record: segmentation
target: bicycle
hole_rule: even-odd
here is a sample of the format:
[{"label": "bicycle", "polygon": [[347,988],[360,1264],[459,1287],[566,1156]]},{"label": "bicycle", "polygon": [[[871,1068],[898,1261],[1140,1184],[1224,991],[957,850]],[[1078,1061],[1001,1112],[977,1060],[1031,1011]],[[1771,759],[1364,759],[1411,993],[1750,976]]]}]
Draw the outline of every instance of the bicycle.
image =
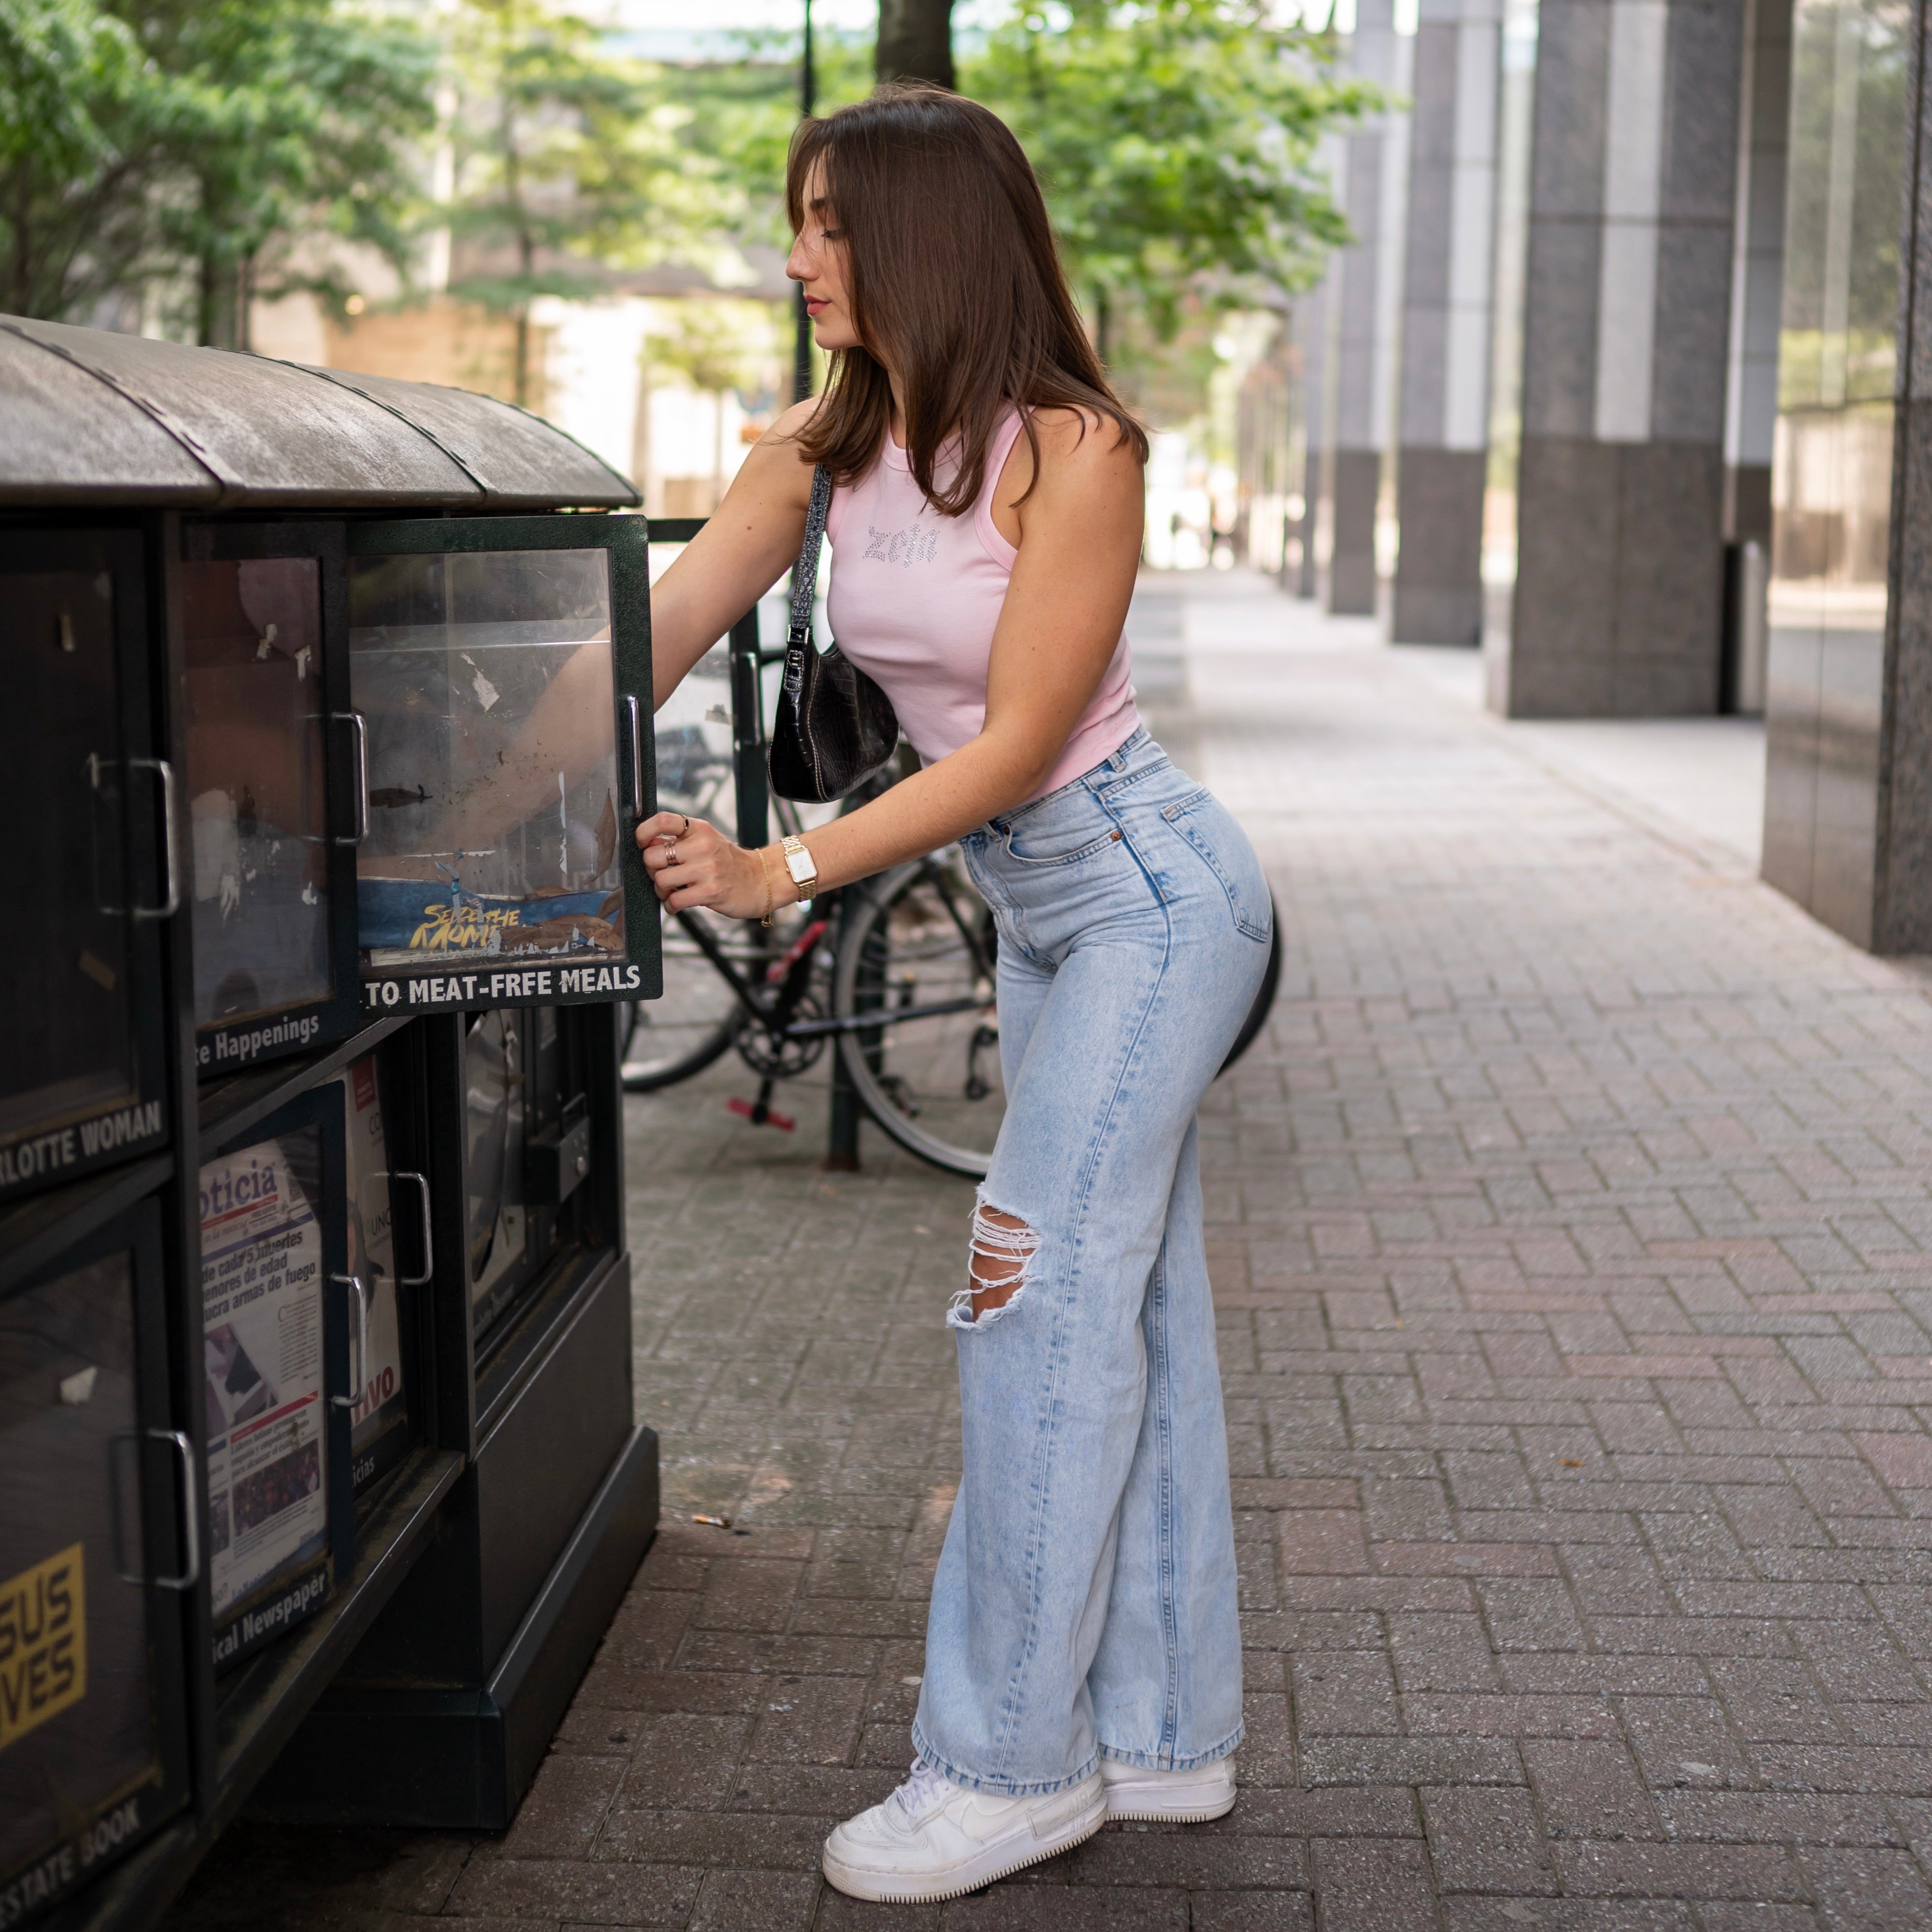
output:
[{"label": "bicycle", "polygon": [[[676,914],[664,929],[663,998],[632,1006],[620,1024],[626,1091],[656,1091],[692,1077],[733,1050],[760,1081],[757,1100],[728,1103],[756,1124],[792,1124],[770,1106],[776,1083],[808,1071],[832,1045],[865,1112],[896,1143],[939,1168],[972,1178],[984,1178],[1005,1105],[998,1046],[995,923],[952,847],[775,914],[771,928],[697,911]],[[762,672],[784,654],[758,644],[755,610],[694,669],[684,709],[695,709],[706,684],[729,678],[731,704],[706,706],[700,722],[668,722],[656,734],[659,808],[706,819],[748,845],[767,842],[772,815],[785,832],[808,829],[796,806],[770,799],[765,782]],[[1240,1058],[1265,1022],[1279,983],[1282,952],[1278,918],[1263,984],[1221,1072]],[[878,796],[897,776],[889,770],[839,808]],[[653,538],[675,540],[653,519]]]}]

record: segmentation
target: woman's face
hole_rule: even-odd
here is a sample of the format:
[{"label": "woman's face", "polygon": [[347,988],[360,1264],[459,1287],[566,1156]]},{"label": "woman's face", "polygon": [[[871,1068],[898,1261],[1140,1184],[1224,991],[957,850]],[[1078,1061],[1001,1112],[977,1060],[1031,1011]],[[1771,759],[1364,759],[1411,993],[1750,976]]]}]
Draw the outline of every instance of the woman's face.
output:
[{"label": "woman's face", "polygon": [[826,352],[862,346],[850,311],[847,244],[826,195],[824,165],[815,162],[808,174],[805,191],[805,220],[787,262],[786,274],[801,284],[818,346]]}]

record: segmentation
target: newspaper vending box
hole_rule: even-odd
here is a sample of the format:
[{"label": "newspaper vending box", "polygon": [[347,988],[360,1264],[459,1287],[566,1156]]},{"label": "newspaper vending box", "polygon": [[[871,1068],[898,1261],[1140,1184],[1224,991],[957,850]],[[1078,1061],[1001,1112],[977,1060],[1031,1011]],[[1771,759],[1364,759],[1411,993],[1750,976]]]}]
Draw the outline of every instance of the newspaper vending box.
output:
[{"label": "newspaper vending box", "polygon": [[0,1932],[151,1932],[229,1822],[250,1806],[319,1818],[507,1824],[656,1527],[656,1438],[633,1424],[615,1006],[657,992],[657,914],[632,835],[652,799],[645,526],[628,482],[527,412],[452,390],[0,315],[0,884],[11,915],[0,985]]}]

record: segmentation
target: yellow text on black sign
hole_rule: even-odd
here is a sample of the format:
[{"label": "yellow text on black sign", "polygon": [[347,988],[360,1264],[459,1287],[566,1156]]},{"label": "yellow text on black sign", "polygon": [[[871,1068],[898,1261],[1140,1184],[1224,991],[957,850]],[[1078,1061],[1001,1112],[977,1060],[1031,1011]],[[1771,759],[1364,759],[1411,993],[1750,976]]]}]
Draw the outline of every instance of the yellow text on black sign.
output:
[{"label": "yellow text on black sign", "polygon": [[0,1583],[0,1750],[84,1697],[86,1688],[86,1613],[82,1546],[78,1542]]}]

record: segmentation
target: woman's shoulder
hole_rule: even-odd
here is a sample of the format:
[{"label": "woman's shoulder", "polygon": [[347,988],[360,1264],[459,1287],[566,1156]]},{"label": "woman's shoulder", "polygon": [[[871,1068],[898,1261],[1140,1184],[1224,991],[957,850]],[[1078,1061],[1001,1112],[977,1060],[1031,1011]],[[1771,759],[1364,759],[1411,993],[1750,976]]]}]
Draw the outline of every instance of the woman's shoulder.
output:
[{"label": "woman's shoulder", "polygon": [[754,447],[755,453],[768,460],[788,461],[801,467],[808,475],[813,466],[802,446],[802,435],[820,406],[821,398],[811,398],[795,404],[780,413],[759,438]]},{"label": "woman's shoulder", "polygon": [[739,476],[747,488],[770,496],[789,508],[802,509],[809,498],[814,465],[801,445],[800,435],[817,404],[809,400],[788,409],[773,422],[748,452]]},{"label": "woman's shoulder", "polygon": [[[1073,484],[1130,470],[1137,476],[1142,466],[1138,453],[1118,421],[1097,409],[1076,404],[1034,406],[1027,412],[1036,440],[1041,482],[1047,483],[1063,480]],[[1012,478],[1022,490],[1031,485],[1033,466],[1025,438],[1021,437],[1014,448],[1014,469],[1025,472]]]},{"label": "woman's shoulder", "polygon": [[[808,496],[814,463],[803,446],[802,434],[825,401],[822,394],[795,404],[778,415],[760,438],[753,453],[769,462],[790,464],[802,479],[798,486]],[[860,476],[871,472],[884,450],[884,442],[860,472]]]},{"label": "woman's shoulder", "polygon": [[1121,460],[1138,464],[1138,456],[1119,422],[1100,410],[1082,405],[1036,406],[1028,412],[1037,436],[1042,458],[1048,462],[1108,464]]},{"label": "woman's shoulder", "polygon": [[778,415],[761,440],[778,443],[788,443],[796,448],[797,438],[820,406],[823,398],[814,396],[798,401]]}]

